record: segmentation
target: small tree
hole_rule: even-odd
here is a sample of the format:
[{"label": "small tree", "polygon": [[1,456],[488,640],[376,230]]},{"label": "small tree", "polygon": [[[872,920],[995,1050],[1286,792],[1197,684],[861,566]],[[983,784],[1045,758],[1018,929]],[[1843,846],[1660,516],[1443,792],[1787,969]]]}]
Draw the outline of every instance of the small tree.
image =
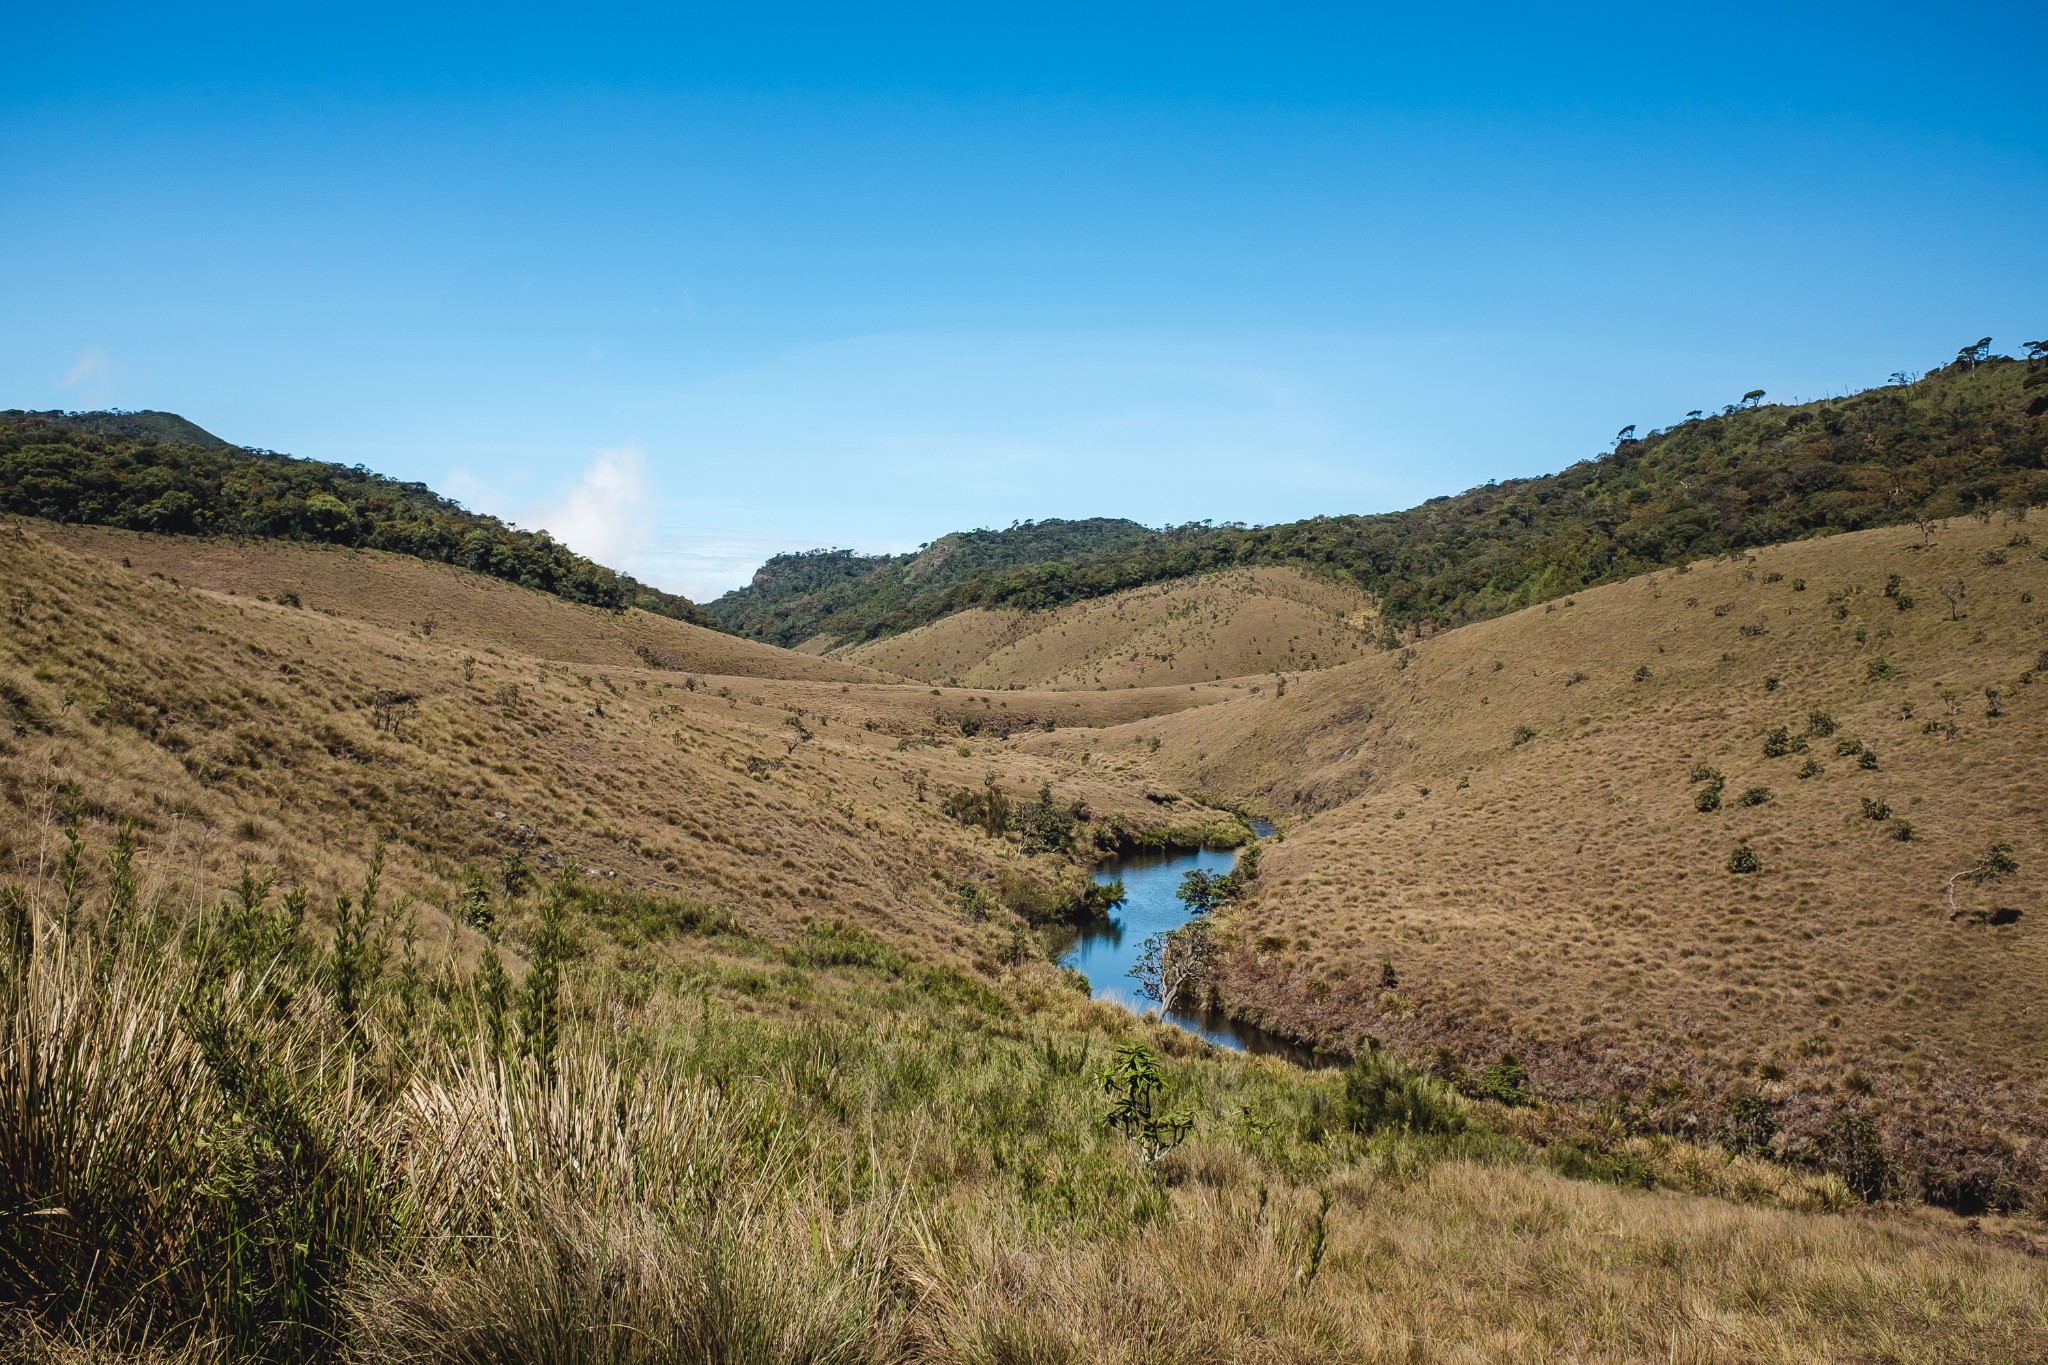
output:
[{"label": "small tree", "polygon": [[1206,918],[1197,918],[1174,930],[1152,936],[1143,943],[1140,957],[1129,973],[1138,983],[1141,995],[1157,1003],[1163,1012],[1170,1013],[1189,990],[1199,985],[1207,978],[1218,954],[1218,947]]},{"label": "small tree", "polygon": [[1763,389],[1754,389],[1743,394],[1742,406],[1746,408],[1755,408],[1766,395]]},{"label": "small tree", "polygon": [[521,1050],[536,1060],[543,1075],[551,1075],[560,1032],[561,961],[566,943],[566,913],[575,890],[576,868],[574,862],[565,864],[541,907],[539,925],[531,945],[528,971],[520,993]]},{"label": "small tree", "polygon": [[1099,1082],[1112,1103],[1102,1119],[1106,1127],[1120,1132],[1137,1147],[1148,1165],[1185,1139],[1194,1128],[1194,1116],[1191,1110],[1168,1111],[1160,1107],[1165,1084],[1156,1059],[1142,1044],[1131,1044],[1118,1049]]},{"label": "small tree", "polygon": [[[1984,856],[1973,866],[1951,876],[1946,883],[1946,895],[1952,918],[1960,917],[1963,913],[1957,906],[1956,893],[1957,883],[1966,881],[1979,886],[1995,883],[2019,870],[2010,844],[2000,842],[1992,844]],[[1987,917],[1980,912],[1975,916],[1980,920]]]},{"label": "small tree", "polygon": [[1942,585],[1939,589],[1940,594],[1949,605],[1952,621],[1960,620],[1960,608],[1966,596],[1966,583],[1962,580],[1958,580],[1951,584]]}]

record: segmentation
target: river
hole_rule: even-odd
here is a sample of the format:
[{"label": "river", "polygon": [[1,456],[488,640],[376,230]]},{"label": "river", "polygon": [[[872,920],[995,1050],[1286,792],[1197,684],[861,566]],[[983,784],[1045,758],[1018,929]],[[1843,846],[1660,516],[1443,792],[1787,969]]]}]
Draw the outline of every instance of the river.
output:
[{"label": "river", "polygon": [[[1097,883],[1122,881],[1126,900],[1105,922],[1079,930],[1059,959],[1060,965],[1086,975],[1094,998],[1115,1002],[1140,1014],[1155,1007],[1139,994],[1137,983],[1130,975],[1148,937],[1180,927],[1190,916],[1176,894],[1187,871],[1199,869],[1219,876],[1235,866],[1235,852],[1201,850],[1190,852],[1138,852],[1109,860],[1096,870]],[[1167,1021],[1224,1048],[1280,1057],[1306,1067],[1329,1066],[1334,1060],[1262,1029],[1230,1019],[1218,1010],[1178,1008],[1165,1016]],[[1260,834],[1270,833],[1270,827],[1258,826]]]}]

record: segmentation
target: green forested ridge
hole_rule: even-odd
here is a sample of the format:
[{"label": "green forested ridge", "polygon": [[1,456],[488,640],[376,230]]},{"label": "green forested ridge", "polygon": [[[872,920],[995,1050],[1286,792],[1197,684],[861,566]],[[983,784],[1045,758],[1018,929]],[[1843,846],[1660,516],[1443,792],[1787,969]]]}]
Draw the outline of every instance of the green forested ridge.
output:
[{"label": "green forested ridge", "polygon": [[[1553,475],[1491,484],[1395,513],[1329,516],[1264,527],[1199,523],[1127,535],[1065,553],[1030,553],[1012,544],[1008,558],[960,556],[961,568],[946,578],[913,576],[917,557],[867,558],[840,551],[777,557],[750,585],[707,606],[720,621],[743,634],[788,645],[823,631],[846,641],[890,635],[972,606],[1039,609],[1200,572],[1241,565],[1293,565],[1342,579],[1377,597],[1390,624],[1451,626],[1691,558],[1821,534],[2034,503],[2048,497],[2048,361],[1995,358],[1972,346],[1957,362],[1916,380],[1807,404],[1734,407],[1617,444],[1612,451]],[[1033,528],[971,534],[997,544]]]},{"label": "green forested ridge", "polygon": [[1047,563],[1069,563],[1100,555],[1127,554],[1153,541],[1160,533],[1123,518],[1028,521],[1000,531],[984,529],[948,534],[913,554],[869,555],[839,548],[775,555],[756,573],[750,585],[706,604],[706,611],[733,632],[785,645],[796,645],[822,631],[845,635],[847,620],[895,622],[883,629],[857,631],[868,635],[890,633],[959,609],[951,603],[960,591],[995,578]]},{"label": "green forested ridge", "polygon": [[418,483],[401,482],[361,469],[236,447],[169,413],[37,413],[0,411],[0,511],[68,522],[177,534],[274,537],[375,549],[453,564],[577,602],[613,609],[635,606],[658,614],[711,625],[696,605],[590,561],[542,532],[527,532],[467,510]]}]

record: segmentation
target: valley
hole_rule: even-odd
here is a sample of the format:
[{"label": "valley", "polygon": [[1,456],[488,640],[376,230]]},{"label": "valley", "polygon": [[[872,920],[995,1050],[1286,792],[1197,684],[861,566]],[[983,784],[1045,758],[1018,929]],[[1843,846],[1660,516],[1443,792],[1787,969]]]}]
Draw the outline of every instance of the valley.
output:
[{"label": "valley", "polygon": [[[126,1360],[166,1320],[177,1359],[303,1359],[337,1333],[364,1359],[447,1360],[455,1322],[523,1340],[525,1303],[581,1315],[595,1302],[687,1355],[740,1359],[1220,1359],[1256,1339],[1271,1359],[1564,1358],[1592,1339],[1609,1358],[2028,1358],[2048,1348],[2048,1076],[2033,1040],[2048,999],[2048,557],[2024,499],[1993,507],[1685,557],[1461,622],[1397,617],[1345,575],[1237,564],[1032,607],[975,604],[850,645],[814,632],[793,649],[700,623],[690,605],[581,602],[424,555],[290,537],[177,534],[15,515],[0,523],[0,885],[11,1076],[0,1110],[0,1266],[28,1352]],[[1169,1020],[1142,1014],[1128,968],[1174,924],[1202,964]],[[230,1230],[251,1251],[236,1292],[204,1270]],[[142,1272],[125,1227],[178,1250],[169,1277]],[[131,1156],[115,1166],[79,1155],[71,1113]],[[1128,867],[1130,906],[1106,905],[1101,866]],[[53,1207],[78,1234],[53,1243],[29,1219]],[[698,1210],[687,1239],[659,1208]]]}]

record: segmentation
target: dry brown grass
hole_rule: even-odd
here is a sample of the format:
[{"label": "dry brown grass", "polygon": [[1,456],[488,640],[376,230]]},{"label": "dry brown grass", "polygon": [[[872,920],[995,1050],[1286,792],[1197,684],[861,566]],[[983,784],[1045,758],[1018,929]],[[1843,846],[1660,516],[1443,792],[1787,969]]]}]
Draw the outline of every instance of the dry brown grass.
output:
[{"label": "dry brown grass", "polygon": [[46,541],[95,558],[127,561],[140,573],[161,573],[185,585],[251,599],[295,592],[307,609],[408,634],[422,634],[450,647],[479,652],[487,648],[564,663],[839,682],[896,681],[872,669],[813,658],[634,609],[616,613],[571,602],[458,568],[378,551],[288,542],[169,536],[92,526],[37,524],[36,531]]},{"label": "dry brown grass", "polygon": [[[1843,1105],[1881,1108],[1900,1142],[1962,1142],[1982,1178],[2008,1170],[2039,1186],[2048,1058],[2037,1045],[2048,992],[2048,670],[2023,683],[2048,645],[2048,565],[2037,545],[2007,545],[2027,527],[1954,521],[1924,551],[1910,529],[1809,541],[1622,583],[1419,642],[1409,658],[1389,654],[1298,680],[1283,700],[1248,699],[1098,735],[1103,752],[1161,766],[1183,782],[1307,815],[1269,855],[1259,903],[1242,913],[1226,993],[1241,1006],[1308,1034],[1347,1041],[1374,1034],[1418,1050],[1449,1043],[1471,1062],[1515,1048],[1554,1094],[1646,1096],[1657,1082],[1711,1094],[1747,1078],[1813,1121]],[[2020,872],[1995,884],[1961,883],[1955,919],[1943,888],[1996,842],[2010,843]],[[1812,710],[1830,712],[1839,729],[1798,755],[1763,757],[1771,729],[1806,730]],[[1726,773],[1723,808],[1699,813],[1690,773],[1701,762]],[[1741,843],[1760,856],[1762,873],[1731,876],[1726,863]],[[1959,579],[1969,586],[1958,621],[1936,589]],[[1850,737],[1879,753],[1875,771],[1835,748]],[[1977,917],[1999,907],[2022,911],[2019,922],[1990,928]],[[1883,590],[1893,572],[1915,604],[1903,612]],[[1864,797],[1888,804],[1893,820],[1864,819]],[[1758,785],[1773,795],[1753,808],[1737,798]],[[1381,962],[1393,963],[1399,986],[1382,988]],[[1900,676],[1871,677],[1880,658]],[[1826,771],[1795,776],[1809,757]]]},{"label": "dry brown grass", "polygon": [[[617,618],[419,560],[287,546],[256,550],[156,539],[162,550],[246,565],[259,578],[317,584],[324,570],[367,562],[388,603],[440,601],[448,580],[478,599],[524,599],[469,618],[475,631],[503,624],[507,636],[489,645],[441,622],[425,634],[393,604],[376,620],[376,599],[306,587],[299,609],[177,577],[56,546],[46,530],[0,529],[0,572],[8,586],[0,628],[0,756],[0,867],[30,873],[54,861],[65,782],[81,788],[95,867],[122,818],[137,818],[154,876],[193,889],[222,886],[243,860],[281,863],[288,878],[341,889],[376,839],[394,845],[393,884],[420,900],[426,932],[471,940],[436,914],[464,862],[488,870],[519,845],[539,864],[574,858],[595,879],[727,905],[759,933],[784,934],[802,917],[849,917],[936,956],[992,952],[998,930],[962,918],[956,884],[1019,870],[1050,879],[1061,867],[961,827],[938,809],[943,788],[981,786],[992,774],[1020,801],[1044,785],[1136,826],[1197,822],[1213,813],[1066,761],[1021,753],[1002,731],[1122,721],[1241,695],[1227,685],[1085,694],[996,693],[813,679],[810,670],[848,667],[698,632],[788,668],[796,677],[753,677],[562,661],[524,648],[594,652]],[[316,610],[337,598],[362,616]],[[958,722],[971,714],[981,728],[970,738]],[[648,630],[676,623],[638,616]]]},{"label": "dry brown grass", "polygon": [[1329,667],[1370,653],[1377,619],[1368,598],[1358,591],[1290,569],[1260,568],[1226,571],[1140,588],[1043,612],[972,609],[898,636],[835,651],[834,656],[910,677],[976,686],[1068,689],[1149,687]]}]

